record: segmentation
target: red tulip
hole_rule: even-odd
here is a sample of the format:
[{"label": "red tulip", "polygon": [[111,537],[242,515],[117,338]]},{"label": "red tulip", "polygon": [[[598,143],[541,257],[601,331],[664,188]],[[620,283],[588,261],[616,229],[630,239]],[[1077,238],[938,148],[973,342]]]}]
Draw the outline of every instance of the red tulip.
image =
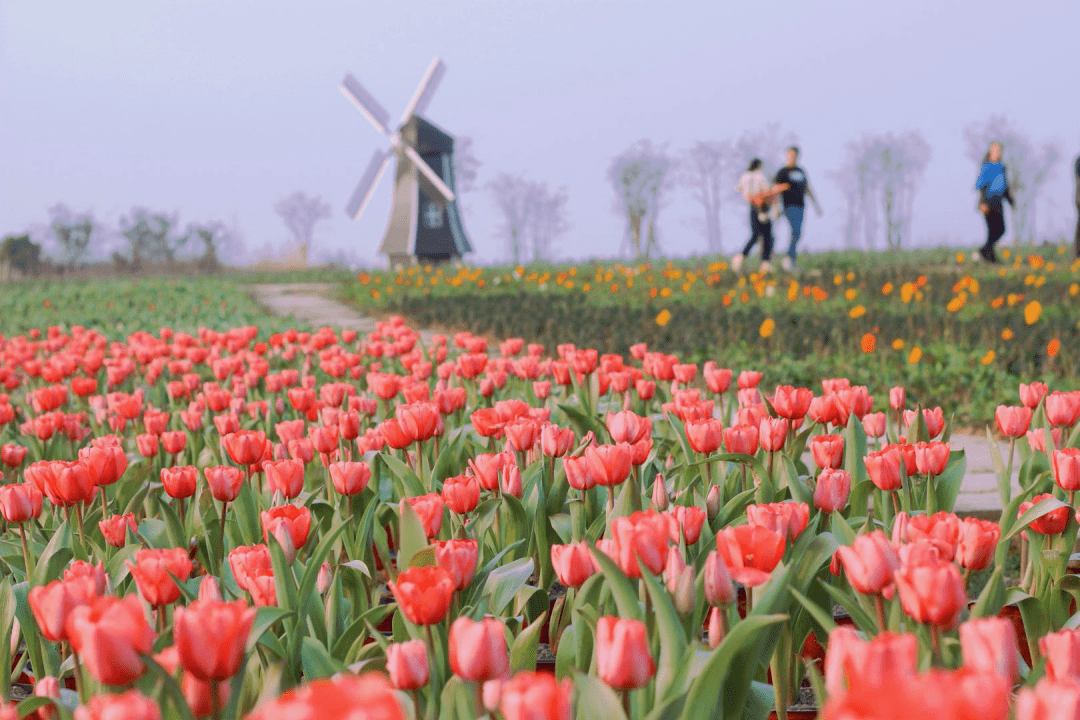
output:
[{"label": "red tulip", "polygon": [[507,463],[515,463],[512,455],[508,453],[483,453],[469,460],[469,465],[484,490],[494,491],[499,487],[500,471]]},{"label": "red tulip", "polygon": [[773,407],[779,417],[791,420],[797,420],[803,418],[807,413],[813,397],[813,392],[806,388],[797,388],[790,386],[778,386],[772,398]]},{"label": "red tulip", "polygon": [[546,457],[563,457],[572,449],[576,435],[571,428],[561,428],[552,424],[546,424],[541,429],[540,433],[541,451]]},{"label": "red tulip", "polygon": [[779,452],[784,446],[790,426],[790,421],[785,418],[773,418],[765,417],[760,420],[758,425],[760,446],[767,452]]},{"label": "red tulip", "polygon": [[479,622],[475,622],[464,616],[454,621],[450,628],[448,645],[450,666],[453,672],[464,680],[476,683],[481,683],[506,675],[509,670],[509,658],[505,635],[505,627],[501,621],[493,618],[485,618]]},{"label": "red tulip", "polygon": [[912,543],[922,540],[926,540],[932,543],[938,549],[940,557],[944,560],[953,560],[960,532],[960,521],[957,516],[948,512],[942,511],[931,515],[918,515],[912,516],[904,523],[896,523],[896,527],[902,527],[901,539],[905,542]]},{"label": "red tulip", "polygon": [[370,468],[366,462],[334,462],[329,465],[329,470],[334,488],[339,494],[348,496],[360,494],[366,489],[371,476]]},{"label": "red tulip", "polygon": [[448,611],[455,587],[454,579],[443,567],[412,567],[399,574],[397,580],[389,582],[389,586],[402,612],[409,621],[418,625],[432,625],[441,622]]},{"label": "red tulip", "polygon": [[126,545],[127,531],[129,527],[132,533],[138,533],[138,527],[133,513],[129,513],[124,515],[113,515],[99,521],[99,528],[108,545],[118,548]]},{"label": "red tulip", "polygon": [[159,436],[154,434],[147,433],[136,435],[136,445],[139,453],[145,458],[150,458],[156,456],[159,448]]},{"label": "red tulip", "polygon": [[942,474],[946,468],[949,460],[950,448],[949,443],[939,442],[932,442],[928,443],[920,442],[915,445],[915,452],[916,468],[919,473],[934,476]]},{"label": "red tulip", "polygon": [[298,496],[302,492],[304,484],[304,475],[305,471],[303,461],[292,459],[264,462],[263,468],[266,474],[267,484],[271,493],[280,492],[285,499],[292,499]]},{"label": "red tulip", "polygon": [[[1070,507],[1059,507],[1032,521],[1029,526],[1031,530],[1044,535],[1054,535],[1063,532],[1068,524],[1070,513]],[[1030,501],[1022,502],[1018,510],[1018,517],[1043,500],[1054,498],[1051,494],[1042,494],[1034,496]]]},{"label": "red tulip", "polygon": [[334,718],[348,718],[352,720],[405,720],[406,716],[389,681],[381,673],[369,672],[358,677],[345,674],[338,675],[331,679],[322,679],[299,686],[264,704],[246,716],[246,720],[330,720]]},{"label": "red tulip", "polygon": [[714,361],[707,361],[704,366],[703,370],[703,374],[706,384],[711,393],[720,394],[727,392],[730,386],[733,372],[730,369],[718,368]]},{"label": "red tulip", "polygon": [[90,604],[75,608],[67,620],[67,633],[73,649],[79,656],[85,668],[94,679],[106,685],[122,686],[131,684],[143,674],[145,666],[141,656],[151,653],[155,635],[148,624],[137,596],[130,594],[121,599],[111,596],[96,599]]},{"label": "red tulip", "polygon": [[74,712],[74,720],[112,720],[116,719],[131,720],[161,720],[162,716],[157,702],[143,695],[138,690],[130,690],[120,694],[101,694],[92,696],[86,705],[77,707]]},{"label": "red tulip", "polygon": [[644,624],[637,620],[605,616],[598,619],[596,629],[596,658],[597,674],[603,682],[616,689],[626,690],[644,687],[655,673],[655,663],[650,653]]},{"label": "red tulip", "polygon": [[579,490],[587,490],[593,487],[596,483],[593,477],[587,457],[563,457],[563,464],[568,483],[572,487]]},{"label": "red tulip", "polygon": [[619,485],[625,481],[629,475],[632,464],[632,451],[630,445],[623,443],[613,445],[599,445],[586,448],[585,457],[588,462],[589,473],[597,485],[611,487]]},{"label": "red tulip", "polygon": [[990,563],[993,558],[1001,533],[1001,528],[997,523],[970,517],[963,519],[960,525],[959,535],[954,559],[962,567],[975,571],[985,569]]},{"label": "red tulip", "polygon": [[204,474],[213,497],[220,502],[232,502],[237,498],[245,479],[243,471],[231,466],[212,466],[204,469]]},{"label": "red tulip", "polygon": [[944,560],[918,564],[904,564],[896,572],[894,577],[903,610],[915,620],[947,630],[956,626],[961,611],[967,608],[967,598],[962,577],[956,565]]},{"label": "red tulip", "polygon": [[442,525],[444,504],[440,495],[433,493],[421,496],[402,499],[402,505],[407,501],[419,518],[424,529],[427,538],[432,538],[438,535]]},{"label": "red tulip", "polygon": [[735,593],[727,566],[717,551],[710,551],[707,556],[704,569],[704,593],[707,603],[713,606],[727,605],[735,600]]},{"label": "red tulip", "polygon": [[135,581],[140,594],[147,603],[156,608],[175,602],[180,597],[181,591],[177,583],[186,581],[191,574],[192,566],[187,550],[180,548],[170,549],[140,549],[135,556],[135,563],[125,563]]},{"label": "red tulip", "polygon": [[808,524],[809,508],[805,503],[787,502],[749,505],[746,509],[749,526],[763,526],[784,536],[794,542]]},{"label": "red tulip", "polygon": [[1053,427],[1072,427],[1080,417],[1080,391],[1064,392],[1056,391],[1046,396],[1044,404],[1047,419]]},{"label": "red tulip", "polygon": [[995,420],[999,430],[1004,436],[1014,438],[1023,437],[1028,431],[1032,415],[1032,409],[1026,406],[1014,407],[1009,407],[1000,404],[995,411]]},{"label": "red tulip", "polygon": [[271,508],[260,513],[264,537],[267,542],[271,534],[285,547],[283,540],[286,536],[291,540],[293,550],[298,550],[307,543],[311,525],[311,513],[308,508],[290,504]]},{"label": "red tulip", "polygon": [[1048,393],[1049,389],[1046,384],[1039,382],[1034,382],[1029,385],[1022,383],[1019,386],[1019,396],[1023,405],[1028,408],[1034,410]]},{"label": "red tulip", "polygon": [[551,554],[552,565],[560,583],[566,587],[577,587],[584,583],[595,571],[592,557],[587,543],[581,542],[576,544],[566,545],[551,545]]},{"label": "red tulip", "polygon": [[[1015,685],[1020,678],[1019,663],[1019,645],[1014,627],[1010,619],[996,618],[972,619],[960,625],[959,632],[964,666],[976,672],[995,673],[1008,681],[1010,686]],[[1042,638],[1040,642],[1040,648],[1044,647]]]},{"label": "red tulip", "polygon": [[904,410],[906,403],[906,398],[905,387],[900,386],[890,388],[889,394],[890,406],[893,410]]},{"label": "red tulip", "polygon": [[427,649],[422,640],[413,640],[405,642],[388,644],[386,664],[391,683],[396,689],[406,691],[422,689],[427,683],[429,678],[429,670],[427,654]]},{"label": "red tulip", "polygon": [[868,413],[862,419],[863,428],[868,437],[876,438],[880,438],[884,436],[886,431],[886,417],[882,411],[877,413]]},{"label": "red tulip", "polygon": [[1054,451],[1051,455],[1051,465],[1055,481],[1064,491],[1073,492],[1080,490],[1080,449],[1072,448]]},{"label": "red tulip", "polygon": [[197,469],[193,466],[176,466],[168,468],[161,468],[160,477],[166,494],[174,498],[181,499],[194,495],[197,482]]},{"label": "red tulip", "polygon": [[57,580],[44,585],[31,588],[28,595],[28,603],[43,637],[52,642],[60,642],[68,639],[66,622],[72,611],[76,608],[90,603],[96,596],[96,582],[89,578],[83,577],[69,580]]},{"label": "red tulip", "polygon": [[168,432],[163,432],[160,437],[162,445],[166,453],[175,455],[180,453],[186,448],[187,442],[187,436],[185,432],[181,431],[172,431]]},{"label": "red tulip", "polygon": [[685,431],[689,445],[696,452],[708,455],[716,452],[721,446],[723,438],[723,427],[720,419],[709,418],[700,420],[690,420],[685,425]]},{"label": "red tulip", "polygon": [[770,574],[782,558],[785,546],[785,535],[762,526],[743,525],[726,527],[717,534],[717,549],[733,579],[748,587],[758,586],[768,581]]},{"label": "red tulip", "polygon": [[49,463],[51,473],[46,475],[44,492],[53,504],[62,507],[67,507],[82,502],[86,502],[92,498],[95,490],[95,486],[86,463],[80,460],[75,462],[53,461]]},{"label": "red tulip", "polygon": [[902,458],[898,449],[890,447],[879,451],[873,452],[863,458],[869,478],[877,488],[889,492],[900,489],[902,485],[901,476],[901,468]]},{"label": "red tulip", "polygon": [[7,522],[19,524],[40,516],[43,504],[43,498],[41,492],[31,483],[16,484],[0,486],[0,511]]},{"label": "red tulip", "polygon": [[737,425],[723,429],[724,445],[729,453],[737,454],[754,455],[758,448],[758,429],[756,425]]},{"label": "red tulip", "polygon": [[849,688],[864,687],[878,687],[890,679],[910,681],[916,677],[918,644],[915,635],[909,633],[900,635],[884,632],[867,642],[860,639],[853,628],[848,626],[838,626],[829,633],[824,669],[826,690],[831,698],[842,697]]},{"label": "red tulip", "polygon": [[329,425],[310,427],[308,431],[308,439],[311,441],[312,449],[320,454],[325,455],[335,452],[338,448],[339,436],[339,429],[337,423]]},{"label": "red tulip", "polygon": [[835,469],[840,467],[843,458],[844,444],[842,435],[818,435],[811,439],[809,445],[815,462],[819,469],[830,468]]},{"label": "red tulip", "polygon": [[478,556],[478,542],[474,540],[463,539],[437,542],[434,545],[437,566],[447,570],[454,582],[455,590],[465,590],[471,583],[475,574]]},{"label": "red tulip", "polygon": [[844,568],[848,580],[856,591],[862,594],[872,595],[880,593],[893,582],[895,572],[900,568],[900,561],[893,547],[882,531],[878,530],[870,533],[856,536],[852,546],[842,546],[837,549],[837,555]]},{"label": "red tulip", "polygon": [[[678,544],[681,535],[688,546],[695,544],[699,538],[706,516],[706,512],[697,506],[675,506],[669,514],[673,521],[669,527],[669,535],[672,543]],[[663,482],[661,477],[660,482]]]},{"label": "red tulip", "polygon": [[1080,684],[1071,678],[1063,681],[1050,678],[1043,678],[1033,688],[1029,687],[1022,688],[1018,695],[1015,709],[1016,720],[1080,720]]},{"label": "red tulip", "polygon": [[245,466],[251,466],[263,459],[266,445],[266,434],[262,431],[241,430],[227,435],[222,438],[226,451],[234,463]]},{"label": "red tulip", "polygon": [[569,678],[559,681],[551,673],[522,671],[518,673],[509,681],[502,685],[499,707],[502,717],[506,720],[572,720],[571,703],[572,685]]},{"label": "red tulip", "polygon": [[248,638],[255,616],[255,608],[248,608],[244,600],[232,602],[210,601],[197,601],[186,607],[178,607],[175,612],[173,627],[174,641],[178,650],[180,662],[186,672],[201,680],[208,681],[222,681],[231,678],[239,671]]},{"label": "red tulip", "polygon": [[623,573],[634,579],[642,577],[638,560],[655,576],[663,572],[667,560],[668,538],[668,522],[666,518],[651,511],[633,513],[630,517],[614,519],[611,523],[611,537],[615,542],[616,561]]},{"label": "red tulip", "polygon": [[9,443],[4,443],[0,449],[0,462],[7,466],[12,468],[20,466],[25,459],[28,450],[25,446]]},{"label": "red tulip", "polygon": [[475,509],[479,501],[480,487],[476,477],[461,475],[448,478],[444,481],[441,494],[444,503],[448,509],[457,514],[464,515]]},{"label": "red tulip", "polygon": [[506,464],[500,469],[499,476],[499,485],[501,493],[513,496],[520,499],[523,494],[523,486],[520,471],[516,463],[511,462]]},{"label": "red tulip", "polygon": [[816,508],[828,514],[842,509],[846,506],[850,492],[851,480],[849,473],[843,470],[825,468],[819,473],[815,487],[813,503]]},{"label": "red tulip", "polygon": [[239,588],[251,592],[252,579],[261,571],[272,571],[272,561],[268,546],[260,544],[252,546],[241,546],[230,551],[228,558],[230,568]]},{"label": "red tulip", "polygon": [[1039,639],[1039,650],[1046,659],[1046,676],[1053,680],[1076,682],[1080,675],[1080,630],[1067,629],[1049,634]]},{"label": "red tulip", "polygon": [[650,419],[641,417],[631,411],[623,411],[615,413],[609,413],[606,417],[606,425],[614,444],[625,443],[632,445],[651,435],[652,425]]}]

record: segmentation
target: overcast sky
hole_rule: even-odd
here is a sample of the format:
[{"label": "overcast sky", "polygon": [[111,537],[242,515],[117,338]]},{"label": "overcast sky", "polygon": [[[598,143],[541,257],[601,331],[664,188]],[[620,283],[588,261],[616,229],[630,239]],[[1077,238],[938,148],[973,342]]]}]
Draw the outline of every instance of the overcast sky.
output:
[{"label": "overcast sky", "polygon": [[[591,0],[409,2],[285,2],[281,0],[0,0],[0,235],[43,226],[49,206],[62,201],[114,225],[134,205],[179,212],[182,222],[221,219],[241,228],[250,255],[286,246],[289,234],[271,208],[275,200],[298,189],[321,196],[333,206],[333,218],[318,228],[313,253],[317,258],[343,254],[356,264],[372,265],[389,215],[389,175],[359,221],[348,220],[343,209],[372,152],[386,143],[338,90],[343,74],[351,71],[397,118],[433,57],[442,57],[448,68],[426,116],[452,134],[472,136],[482,184],[501,171],[519,172],[568,190],[570,229],[554,248],[562,258],[613,255],[621,246],[625,228],[605,174],[611,158],[642,137],[680,151],[696,140],[733,138],[775,122],[799,137],[804,165],[826,213],[808,218],[802,246],[810,251],[836,245],[844,217],[843,197],[826,175],[841,164],[845,143],[869,132],[920,130],[934,152],[916,200],[912,235],[917,244],[980,244],[984,231],[972,188],[976,170],[964,153],[963,128],[1001,113],[1038,143],[1058,141],[1065,155],[1038,210],[1040,230],[1063,234],[1075,221],[1069,166],[1080,150],[1080,3],[1075,0],[774,2]],[[705,240],[691,224],[698,209],[681,189],[661,216],[662,248],[672,256],[704,252]],[[499,258],[498,220],[487,189],[463,196],[463,221],[481,262]],[[744,208],[730,202],[724,226],[725,249],[732,250],[746,235]]]}]

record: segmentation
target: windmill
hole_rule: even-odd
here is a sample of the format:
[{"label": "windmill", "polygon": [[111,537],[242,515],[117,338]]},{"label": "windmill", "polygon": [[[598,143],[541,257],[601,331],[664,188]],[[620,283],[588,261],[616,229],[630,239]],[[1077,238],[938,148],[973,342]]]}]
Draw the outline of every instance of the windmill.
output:
[{"label": "windmill", "polygon": [[375,152],[346,207],[347,214],[355,220],[363,211],[392,158],[397,159],[390,217],[379,251],[387,255],[392,265],[406,265],[415,261],[436,262],[458,258],[473,250],[463,230],[454,192],[453,138],[422,116],[445,70],[445,66],[437,57],[429,67],[406,108],[397,129],[390,128],[390,113],[349,73],[341,84],[343,93],[353,101],[372,125],[389,139],[389,147]]}]

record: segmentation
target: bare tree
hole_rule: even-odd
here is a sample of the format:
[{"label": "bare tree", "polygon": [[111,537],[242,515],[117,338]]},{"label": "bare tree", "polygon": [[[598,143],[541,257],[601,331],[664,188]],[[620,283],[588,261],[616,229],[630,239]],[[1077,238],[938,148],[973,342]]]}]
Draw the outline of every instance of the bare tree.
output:
[{"label": "bare tree", "polygon": [[515,264],[520,264],[525,254],[527,236],[533,214],[536,209],[532,201],[533,183],[522,174],[512,174],[502,171],[488,186],[502,220],[498,231],[504,238],[509,256]]},{"label": "bare tree", "polygon": [[135,207],[130,215],[120,220],[121,234],[127,239],[131,265],[137,271],[147,262],[163,262],[170,265],[174,263],[178,254],[186,245],[191,234],[173,235],[172,230],[177,226],[178,218],[176,213],[152,212],[140,207]]},{"label": "bare tree", "polygon": [[309,197],[303,191],[298,191],[274,204],[274,210],[283,220],[299,246],[301,263],[306,266],[315,227],[318,223],[331,217],[331,206],[320,197]]},{"label": "bare tree", "polygon": [[905,238],[909,236],[915,193],[931,154],[930,147],[919,132],[909,132],[899,135],[869,135],[847,145],[845,159],[840,169],[830,175],[844,193],[847,206],[845,241],[851,247],[858,237],[862,237],[868,249],[876,249],[878,238],[878,210],[883,210],[885,221],[885,238],[887,247],[894,249],[901,247]]},{"label": "bare tree", "polygon": [[221,253],[230,251],[237,244],[237,237],[233,230],[220,220],[188,225],[188,233],[203,244],[203,253],[198,260],[198,265],[203,272],[217,272],[221,267]]},{"label": "bare tree", "polygon": [[[672,184],[674,163],[663,147],[655,148],[649,140],[640,140],[614,159],[608,169],[608,178],[614,189],[618,210],[627,216],[630,250],[635,257],[647,255],[653,250],[659,250],[657,231],[657,218],[666,192]],[[647,241],[643,246],[643,227],[646,223]]]},{"label": "bare tree", "polygon": [[568,196],[564,186],[551,191],[546,183],[532,183],[530,222],[529,233],[531,235],[534,261],[551,260],[551,246],[556,239],[566,232],[569,226],[566,214],[566,207]]},{"label": "bare tree", "polygon": [[730,141],[698,141],[686,151],[682,164],[681,180],[683,184],[691,189],[694,198],[701,206],[703,214],[697,224],[705,236],[708,253],[722,253],[722,235],[720,218],[723,198],[729,194],[725,189],[734,159],[734,150]]},{"label": "bare tree", "polygon": [[476,189],[478,171],[481,164],[474,154],[473,147],[473,139],[469,136],[461,136],[455,139],[453,155],[455,190],[458,195],[472,192]]},{"label": "bare tree", "polygon": [[746,169],[753,158],[760,158],[763,163],[763,172],[771,179],[783,163],[786,148],[797,144],[798,138],[793,132],[782,130],[779,124],[774,122],[759,130],[745,131],[732,145],[732,162],[729,168],[730,185],[729,196],[741,199],[741,194],[735,189],[739,177]]},{"label": "bare tree", "polygon": [[1036,147],[1026,135],[1016,128],[1003,116],[993,116],[983,123],[969,125],[964,131],[967,155],[974,163],[981,164],[991,142],[996,141],[1002,144],[1002,162],[1006,165],[1009,184],[1013,200],[1014,236],[1016,240],[1034,242],[1036,238],[1036,211],[1038,195],[1046,182],[1053,167],[1061,158],[1062,150],[1055,141]]},{"label": "bare tree", "polygon": [[95,221],[91,212],[79,213],[74,213],[65,205],[61,203],[49,208],[50,222],[50,230],[61,250],[63,263],[68,267],[73,269],[80,263],[87,253],[95,228]]}]

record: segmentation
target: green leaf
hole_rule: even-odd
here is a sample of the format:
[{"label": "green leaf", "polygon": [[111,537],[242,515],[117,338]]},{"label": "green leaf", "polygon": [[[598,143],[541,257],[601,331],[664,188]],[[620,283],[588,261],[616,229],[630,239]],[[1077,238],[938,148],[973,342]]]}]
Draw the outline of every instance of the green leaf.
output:
[{"label": "green leaf", "polygon": [[575,427],[581,435],[591,432],[599,439],[608,437],[606,427],[594,416],[585,412],[578,406],[568,403],[561,403],[557,406],[566,416]]},{"label": "green leaf", "polygon": [[1005,602],[1006,588],[1003,578],[1004,568],[997,567],[984,587],[971,610],[971,617],[976,618],[994,617],[999,613]]},{"label": "green leaf", "polygon": [[949,461],[945,471],[940,475],[934,478],[934,490],[936,497],[938,510],[952,511],[961,487],[967,468],[965,450],[951,451]]},{"label": "green leaf", "polygon": [[276,607],[260,607],[256,609],[256,614],[249,633],[246,645],[246,652],[251,653],[265,633],[276,623],[281,619],[287,616],[294,615],[293,611],[283,609]]},{"label": "green leaf", "polygon": [[638,600],[637,594],[630,580],[614,562],[603,552],[594,546],[590,546],[590,550],[596,563],[600,565],[605,584],[611,592],[619,612],[619,617],[643,620],[643,611]]},{"label": "green leaf", "polygon": [[515,640],[510,651],[511,673],[524,670],[535,671],[537,658],[538,642],[541,628],[547,616],[546,610],[532,623],[522,630]]},{"label": "green leaf", "polygon": [[304,637],[301,642],[301,658],[305,681],[309,682],[316,679],[330,677],[346,669],[345,665],[331,657],[327,650],[312,637]]},{"label": "green leaf", "polygon": [[381,460],[387,467],[398,483],[398,498],[415,497],[422,496],[428,492],[416,473],[396,457],[387,452],[379,455]]},{"label": "green leaf", "polygon": [[534,567],[532,558],[522,558],[492,570],[488,575],[484,588],[484,595],[489,597],[489,612],[494,615],[499,616],[512,601],[520,589],[524,587],[533,573]]},{"label": "green leaf", "polygon": [[775,692],[772,685],[752,680],[748,697],[748,701],[741,715],[744,720],[766,720],[773,709]]},{"label": "green leaf", "polygon": [[[36,564],[29,582],[30,586],[35,587],[59,578],[56,568],[62,568],[74,555],[71,550],[73,540],[68,522],[64,520],[53,532],[51,539],[36,560]],[[66,554],[66,557],[57,558],[57,554]]]},{"label": "green leaf", "polygon": [[684,656],[687,648],[687,642],[684,629],[667,589],[638,560],[644,582],[651,601],[654,619],[660,639],[660,655],[658,659],[656,681],[656,698],[666,699],[676,694],[683,694],[686,688],[675,684],[679,671],[685,664]]},{"label": "green leaf", "polygon": [[577,699],[575,717],[584,719],[627,720],[626,716],[619,698],[610,687],[597,678],[580,672],[574,672],[574,683]]},{"label": "green leaf", "polygon": [[400,514],[397,563],[400,571],[408,569],[411,565],[412,558],[421,550],[428,546],[427,538],[421,521],[415,511],[407,500],[402,500],[399,505]]},{"label": "green leaf", "polygon": [[1041,500],[1022,514],[1020,516],[1008,533],[1004,534],[999,542],[999,547],[1010,540],[1025,528],[1033,521],[1048,514],[1056,509],[1064,507],[1069,508],[1067,504],[1056,498],[1051,497]]},{"label": "green leaf", "polygon": [[837,626],[831,612],[822,607],[798,591],[793,588],[788,588],[795,598],[807,611],[826,636],[834,630]]}]

